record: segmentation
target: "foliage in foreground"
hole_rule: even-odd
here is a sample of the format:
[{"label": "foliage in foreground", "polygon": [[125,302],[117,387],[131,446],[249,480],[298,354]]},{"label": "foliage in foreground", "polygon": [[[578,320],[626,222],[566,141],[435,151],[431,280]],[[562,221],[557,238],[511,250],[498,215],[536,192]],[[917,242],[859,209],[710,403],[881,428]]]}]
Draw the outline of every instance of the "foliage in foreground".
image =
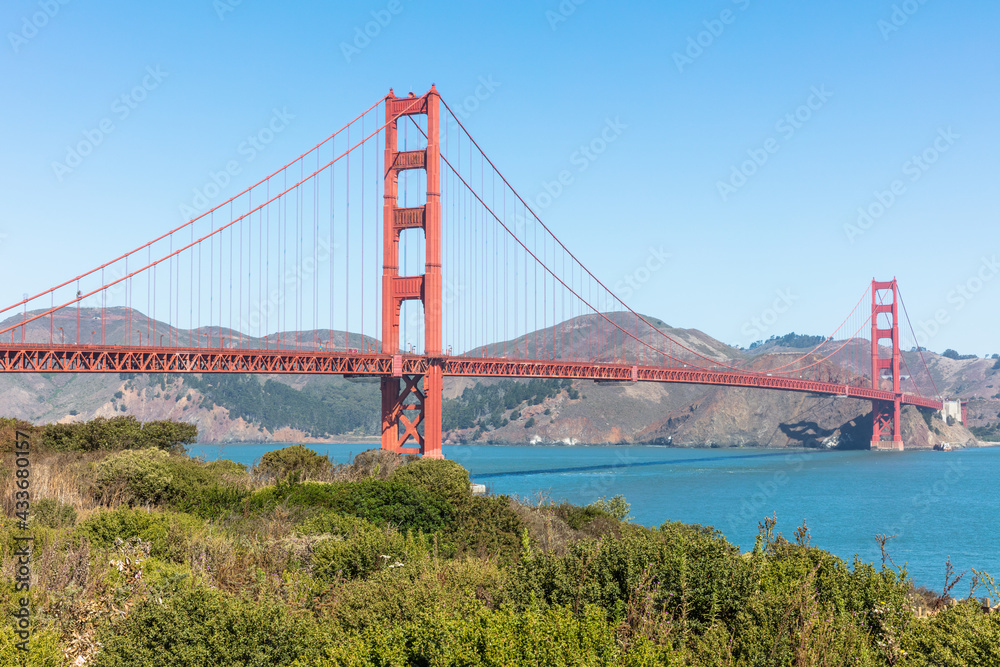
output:
[{"label": "foliage in foreground", "polygon": [[[101,506],[96,510],[51,499],[35,501],[36,581],[31,594],[37,630],[29,663],[20,662],[9,623],[0,627],[1,664],[64,665],[82,657],[103,667],[150,665],[657,665],[1000,665],[1000,614],[985,614],[978,603],[964,602],[924,619],[912,613],[905,573],[856,561],[850,564],[808,544],[804,527],[789,544],[766,521],[754,551],[742,553],[711,528],[670,523],[651,529],[627,523],[628,503],[621,496],[580,508],[567,504],[521,505],[505,497],[472,497],[466,472],[452,461],[389,461],[384,454],[360,456],[358,466],[334,472],[334,482],[301,482],[291,473],[272,483],[234,464],[201,462],[158,450],[121,451],[79,466],[91,476],[88,488]],[[15,523],[8,519],[0,522],[0,546],[4,551],[0,604],[9,618],[16,601],[12,555]],[[274,456],[275,461],[299,461],[298,450]]]},{"label": "foliage in foreground", "polygon": [[55,423],[37,426],[25,421],[5,418],[0,419],[0,451],[13,451],[14,430],[29,434],[38,448],[43,450],[69,452],[114,451],[153,448],[171,452],[183,452],[187,446],[194,443],[198,434],[196,425],[183,422],[163,420],[140,422],[133,415],[109,418],[98,417],[86,422],[66,423]]}]

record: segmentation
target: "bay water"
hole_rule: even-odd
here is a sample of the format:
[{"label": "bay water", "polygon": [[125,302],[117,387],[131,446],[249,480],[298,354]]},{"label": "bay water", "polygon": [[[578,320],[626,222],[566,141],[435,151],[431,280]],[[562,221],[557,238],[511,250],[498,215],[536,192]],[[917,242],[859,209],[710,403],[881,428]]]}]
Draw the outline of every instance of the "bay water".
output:
[{"label": "bay water", "polygon": [[[792,541],[794,530],[805,521],[813,544],[851,562],[855,555],[867,562],[881,564],[881,554],[874,536],[880,534],[897,536],[888,542],[888,555],[897,566],[905,565],[914,584],[940,591],[944,583],[946,560],[950,557],[957,573],[974,568],[1000,576],[1000,473],[1000,448],[900,452],[667,448],[651,446],[531,446],[463,445],[443,447],[444,455],[468,469],[474,482],[485,484],[490,493],[511,495],[528,502],[549,501],[583,505],[620,494],[631,504],[631,521],[650,527],[673,521],[713,526],[744,551],[752,549],[761,519],[772,514],[778,518],[777,530]],[[208,460],[227,459],[251,465],[268,451],[285,447],[288,443],[194,445],[188,453]],[[354,455],[377,444],[310,444],[306,446],[338,463],[349,463]],[[952,594],[968,595],[969,573]]]}]

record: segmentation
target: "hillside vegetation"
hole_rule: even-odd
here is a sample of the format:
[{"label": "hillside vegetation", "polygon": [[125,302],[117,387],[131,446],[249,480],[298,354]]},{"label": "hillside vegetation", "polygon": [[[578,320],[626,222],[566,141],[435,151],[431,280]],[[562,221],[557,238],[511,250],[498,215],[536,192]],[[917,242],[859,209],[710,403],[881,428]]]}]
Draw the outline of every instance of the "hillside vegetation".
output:
[{"label": "hillside vegetation", "polygon": [[[1000,614],[985,614],[979,602],[932,601],[938,613],[918,617],[905,573],[885,564],[847,563],[811,545],[804,526],[787,542],[766,519],[753,552],[742,554],[712,528],[672,523],[649,529],[627,523],[628,504],[620,497],[582,507],[553,503],[523,505],[507,497],[472,497],[467,472],[450,461],[418,460],[374,450],[359,455],[351,466],[338,466],[298,446],[275,452],[253,470],[225,461],[208,463],[188,458],[173,446],[55,451],[36,432],[31,470],[32,496],[27,531],[35,538],[30,602],[35,630],[28,658],[17,650],[12,620],[0,625],[0,664],[129,666],[232,665],[304,666],[361,665],[1000,665]],[[0,525],[0,543],[4,551],[0,602],[9,620],[22,593],[15,591],[15,537],[26,534],[15,521],[13,461],[5,454],[1,487],[5,513]]]}]

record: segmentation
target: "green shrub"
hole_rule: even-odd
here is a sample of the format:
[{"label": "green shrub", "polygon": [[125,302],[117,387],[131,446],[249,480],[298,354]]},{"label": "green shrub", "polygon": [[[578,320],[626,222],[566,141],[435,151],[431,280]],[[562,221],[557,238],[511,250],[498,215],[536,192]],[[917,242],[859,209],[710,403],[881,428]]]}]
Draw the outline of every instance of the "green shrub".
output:
[{"label": "green shrub", "polygon": [[312,555],[311,561],[313,574],[319,579],[328,582],[364,578],[379,570],[410,567],[428,552],[427,539],[421,534],[408,533],[404,536],[390,527],[369,526],[359,526],[350,536],[333,538],[319,542]]},{"label": "green shrub", "polygon": [[446,530],[442,533],[439,545],[441,555],[452,557],[462,554],[490,558],[499,558],[505,561],[515,559],[521,548],[521,535],[525,527],[523,521],[511,505],[511,500],[505,496],[492,496],[488,497],[471,497],[464,503],[457,506],[456,514]]},{"label": "green shrub", "polygon": [[435,459],[423,458],[405,464],[394,471],[389,479],[428,491],[438,497],[446,500],[457,506],[471,497],[471,488],[468,472],[458,463],[445,459]]},{"label": "green shrub", "polygon": [[186,450],[186,445],[196,442],[198,433],[197,428],[194,424],[167,420],[148,421],[142,425],[138,447],[153,447],[173,452],[182,452]]},{"label": "green shrub", "polygon": [[581,507],[564,502],[553,508],[556,515],[567,523],[573,530],[579,530],[598,517],[611,516],[596,503]]},{"label": "green shrub", "polygon": [[374,448],[360,452],[355,456],[352,462],[345,470],[350,479],[362,479],[368,477],[372,477],[380,479],[386,479],[400,466],[409,461],[418,460],[417,456],[413,454],[400,454],[378,448]]},{"label": "green shrub", "polygon": [[38,500],[31,505],[35,524],[51,528],[71,527],[75,525],[77,516],[76,509],[72,506],[53,499],[46,498]]},{"label": "green shrub", "polygon": [[329,606],[324,609],[325,617],[338,628],[350,632],[370,627],[385,627],[419,621],[429,610],[446,609],[457,617],[466,617],[484,606],[491,606],[506,578],[506,573],[498,562],[486,559],[426,559],[417,567],[387,568],[372,574],[364,580],[352,581],[337,588]]},{"label": "green shrub", "polygon": [[618,494],[610,499],[600,498],[591,505],[593,507],[619,521],[628,521],[630,514],[630,505],[622,494]]},{"label": "green shrub", "polygon": [[241,463],[223,459],[213,461],[204,463],[204,468],[217,477],[227,476],[242,477],[246,476],[247,472],[247,466]]},{"label": "green shrub", "polygon": [[183,456],[173,455],[158,449],[120,451],[107,457],[96,466],[95,487],[101,497],[107,498],[118,492],[124,492],[126,502],[133,504],[163,504],[202,516],[217,516],[240,507],[249,494],[246,490],[228,483],[225,478],[241,468],[235,468],[238,464],[212,462],[207,464]]},{"label": "green shrub", "polygon": [[942,611],[929,619],[918,619],[914,621],[903,643],[909,657],[906,664],[918,667],[945,665],[959,667],[1000,664],[1000,613],[984,614],[978,603],[968,601]]},{"label": "green shrub", "polygon": [[109,418],[99,417],[84,423],[60,424],[48,424],[41,428],[41,442],[43,447],[56,451],[86,451],[105,450],[114,451],[152,447],[174,452],[184,451],[185,446],[196,441],[198,428],[192,424],[170,421],[152,421],[141,424],[133,415]]},{"label": "green shrub", "polygon": [[253,509],[270,509],[281,503],[309,507],[319,507],[341,513],[356,516],[378,525],[390,524],[402,531],[410,530],[431,533],[444,527],[455,511],[450,503],[423,490],[397,481],[370,479],[359,482],[324,483],[312,482],[290,484],[280,483],[257,492],[250,498],[249,507]]},{"label": "green shrub", "polygon": [[0,417],[0,452],[11,452],[15,451],[16,433],[19,431],[28,435],[33,445],[37,442],[37,436],[40,429],[29,422],[14,418]]},{"label": "green shrub", "polygon": [[156,511],[152,512],[136,509],[120,508],[112,511],[102,511],[83,522],[77,528],[77,534],[88,539],[94,546],[107,548],[113,546],[117,539],[126,540],[134,536],[152,544],[151,555],[175,562],[184,562],[191,538],[196,531],[204,528],[204,522],[188,514]]},{"label": "green shrub", "polygon": [[173,492],[174,467],[171,463],[169,454],[163,450],[150,449],[124,451],[108,457],[98,464],[95,479],[95,488],[104,495],[121,488],[126,489],[130,495],[130,500],[142,503],[157,503],[167,498]]},{"label": "green shrub", "polygon": [[670,647],[658,646],[641,637],[629,642],[622,641],[615,623],[606,620],[603,610],[593,607],[582,608],[578,615],[568,606],[522,612],[505,609],[493,611],[481,609],[466,618],[458,618],[445,612],[428,612],[421,619],[401,624],[373,625],[337,641],[334,648],[328,649],[323,659],[308,663],[317,667],[348,665],[360,667],[390,665],[477,665],[489,667],[507,667],[515,665],[579,665],[627,667],[635,665],[678,665],[682,663]]},{"label": "green shrub", "polygon": [[65,664],[60,644],[58,632],[50,628],[35,629],[27,644],[29,650],[25,652],[16,646],[23,640],[15,634],[14,628],[9,623],[5,623],[0,626],[0,665],[15,667],[61,667]]},{"label": "green shrub", "polygon": [[316,535],[329,534],[337,536],[350,536],[363,529],[374,526],[363,519],[354,516],[328,511],[311,517],[301,522],[297,528],[297,532],[302,535]]},{"label": "green shrub", "polygon": [[331,471],[332,465],[327,456],[321,456],[312,450],[300,445],[293,445],[282,449],[267,452],[263,455],[260,462],[254,469],[257,474],[271,475],[280,479],[284,478],[293,473],[299,473],[300,478],[315,477]]},{"label": "green shrub", "polygon": [[81,430],[77,424],[48,424],[41,428],[41,443],[43,447],[56,451],[86,451],[85,441]]},{"label": "green shrub", "polygon": [[226,484],[213,484],[206,487],[201,487],[192,495],[174,500],[171,504],[174,509],[192,514],[205,519],[222,517],[234,512],[242,511],[250,495],[249,491],[243,488]]},{"label": "green shrub", "polygon": [[253,601],[228,596],[213,590],[192,586],[163,599],[149,598],[140,603],[120,624],[104,630],[100,636],[102,648],[91,664],[95,667],[186,667],[192,665],[211,665],[215,667],[279,667],[292,664],[296,659],[314,657],[326,641],[307,616],[293,616],[281,605],[266,601]]},{"label": "green shrub", "polygon": [[620,538],[578,541],[570,545],[568,553],[562,556],[545,553],[523,558],[513,570],[507,601],[522,609],[528,608],[537,600],[553,605],[572,605],[595,604],[613,614],[627,607],[633,591],[646,579],[657,584],[651,593],[654,607],[675,615],[683,612],[691,629],[703,629],[719,618],[733,617],[751,593],[748,564],[722,536],[714,531],[672,524],[653,530],[625,524]]}]

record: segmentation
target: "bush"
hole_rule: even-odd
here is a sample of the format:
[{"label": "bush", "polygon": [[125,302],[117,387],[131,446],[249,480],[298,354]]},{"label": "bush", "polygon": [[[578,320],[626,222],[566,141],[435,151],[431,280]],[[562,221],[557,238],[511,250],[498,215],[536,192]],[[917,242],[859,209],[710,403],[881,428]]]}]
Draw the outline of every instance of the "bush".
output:
[{"label": "bush", "polygon": [[301,522],[297,528],[297,532],[302,535],[319,535],[328,534],[343,537],[351,536],[359,531],[372,526],[369,522],[357,517],[328,511],[313,516]]},{"label": "bush", "polygon": [[80,451],[141,449],[151,447],[173,452],[185,451],[185,445],[194,443],[197,438],[197,427],[188,423],[168,421],[153,421],[142,424],[133,416],[122,416],[109,419],[99,417],[87,422],[66,424],[49,424],[42,427],[42,447],[57,451]]},{"label": "bush", "polygon": [[444,459],[435,459],[423,458],[405,464],[393,472],[389,480],[405,484],[428,491],[439,498],[446,500],[457,506],[471,497],[471,488],[468,472],[456,462]]},{"label": "bush", "polygon": [[244,464],[228,460],[221,459],[205,463],[203,467],[217,477],[228,476],[241,477],[245,476],[247,472],[247,468]]},{"label": "bush", "polygon": [[314,576],[326,582],[366,578],[376,571],[411,566],[429,551],[426,539],[422,534],[409,533],[404,536],[390,527],[379,527],[361,524],[350,534],[343,537],[324,540],[315,547],[311,560]]},{"label": "bush", "polygon": [[62,667],[65,663],[60,644],[59,633],[51,628],[36,629],[28,641],[28,652],[21,650],[16,646],[24,640],[15,635],[14,627],[4,622],[0,627],[0,665],[24,667]]},{"label": "bush", "polygon": [[630,515],[630,505],[622,494],[618,494],[610,499],[600,498],[591,505],[595,508],[617,520],[623,522],[628,520]]},{"label": "bush", "polygon": [[33,444],[36,442],[35,437],[39,429],[30,423],[19,419],[11,418],[0,418],[0,451],[7,452],[11,452],[15,451],[16,431],[28,434],[32,439]]},{"label": "bush", "polygon": [[431,533],[444,527],[456,510],[450,503],[423,490],[397,481],[369,479],[358,482],[325,483],[311,482],[290,484],[281,482],[256,493],[251,497],[249,506],[258,509],[269,509],[281,504],[310,507],[318,507],[359,517],[377,525],[391,524],[402,531],[410,530]]},{"label": "bush", "polygon": [[609,516],[608,512],[600,507],[596,503],[582,507],[577,506],[564,502],[554,508],[555,515],[562,519],[574,530],[579,530],[598,517]]},{"label": "bush", "polygon": [[98,491],[106,497],[115,490],[124,489],[128,492],[130,501],[144,503],[158,503],[172,493],[173,469],[167,451],[149,449],[151,450],[126,451],[110,456],[98,464],[95,479],[95,485]]},{"label": "bush", "polygon": [[748,575],[749,564],[741,558],[739,552],[714,531],[666,523],[659,531],[625,525],[621,537],[598,540],[584,540],[571,544],[566,555],[541,554],[523,558],[513,570],[506,600],[518,609],[528,609],[542,601],[552,606],[593,604],[604,608],[610,616],[626,608],[634,591],[643,587],[644,583],[657,582],[649,589],[650,602],[654,607],[676,617],[683,613],[691,630],[702,630],[727,614],[732,620],[750,596],[752,580]]},{"label": "bush", "polygon": [[623,641],[615,623],[606,619],[602,609],[587,606],[576,613],[569,606],[546,609],[532,609],[522,613],[507,609],[492,611],[481,608],[464,618],[440,611],[427,613],[420,618],[403,624],[373,625],[338,641],[335,647],[328,650],[323,659],[310,664],[320,667],[347,665],[362,667],[388,665],[480,665],[488,667],[506,667],[512,665],[590,665],[594,666],[677,665],[681,662],[672,660],[673,650],[668,646],[655,646],[647,639],[638,637],[631,641]]},{"label": "bush", "polygon": [[95,546],[105,548],[113,546],[118,539],[125,540],[135,537],[152,544],[151,555],[175,562],[184,562],[192,535],[205,525],[202,521],[188,514],[120,508],[116,510],[100,512],[79,525],[77,529],[77,535],[86,538]]},{"label": "bush", "polygon": [[145,422],[141,430],[139,447],[153,447],[173,452],[182,452],[186,450],[186,445],[195,443],[198,435],[197,427],[193,424],[164,420]]},{"label": "bush", "polygon": [[450,557],[464,554],[485,558],[499,558],[503,560],[513,560],[521,549],[521,536],[525,528],[525,524],[512,506],[510,498],[503,496],[491,496],[489,497],[472,497],[457,507],[456,515],[441,537],[440,549],[441,555]]},{"label": "bush", "polygon": [[130,504],[163,504],[203,516],[217,516],[241,504],[249,494],[243,489],[225,484],[225,477],[242,471],[238,464],[214,462],[207,464],[183,456],[171,455],[160,449],[122,451],[107,457],[96,466],[95,487],[100,497],[106,500],[118,493],[124,493],[124,501]]},{"label": "bush", "polygon": [[978,603],[968,601],[942,611],[932,618],[915,620],[904,641],[904,648],[910,655],[910,659],[906,664],[918,667],[946,665],[959,667],[1000,664],[1000,614],[983,614]]},{"label": "bush", "polygon": [[46,498],[36,501],[32,506],[35,524],[51,528],[73,527],[76,522],[77,514],[75,508],[71,505],[65,504],[53,499]]},{"label": "bush", "polygon": [[325,641],[308,617],[293,616],[283,607],[276,603],[231,597],[202,587],[190,587],[163,599],[150,598],[143,601],[119,624],[103,631],[100,637],[102,648],[92,663],[94,667],[186,667],[190,665],[210,665],[222,667],[278,667],[292,664],[297,658],[315,656]]},{"label": "bush", "polygon": [[293,445],[282,449],[267,452],[263,455],[260,462],[254,469],[255,473],[273,476],[279,479],[284,478],[293,473],[299,473],[299,478],[315,477],[331,471],[332,465],[327,456],[321,456],[312,450],[300,445]]},{"label": "bush", "polygon": [[371,627],[388,627],[420,621],[432,610],[446,610],[451,615],[461,618],[469,617],[485,605],[491,607],[507,576],[500,564],[491,559],[426,560],[417,567],[385,569],[364,580],[353,581],[336,589],[336,595],[324,609],[325,619],[346,632],[354,632]]},{"label": "bush", "polygon": [[386,479],[400,466],[409,461],[417,460],[417,456],[413,454],[403,455],[378,448],[373,448],[357,454],[352,462],[345,471],[353,479],[361,479],[369,477],[374,477],[380,479]]}]

